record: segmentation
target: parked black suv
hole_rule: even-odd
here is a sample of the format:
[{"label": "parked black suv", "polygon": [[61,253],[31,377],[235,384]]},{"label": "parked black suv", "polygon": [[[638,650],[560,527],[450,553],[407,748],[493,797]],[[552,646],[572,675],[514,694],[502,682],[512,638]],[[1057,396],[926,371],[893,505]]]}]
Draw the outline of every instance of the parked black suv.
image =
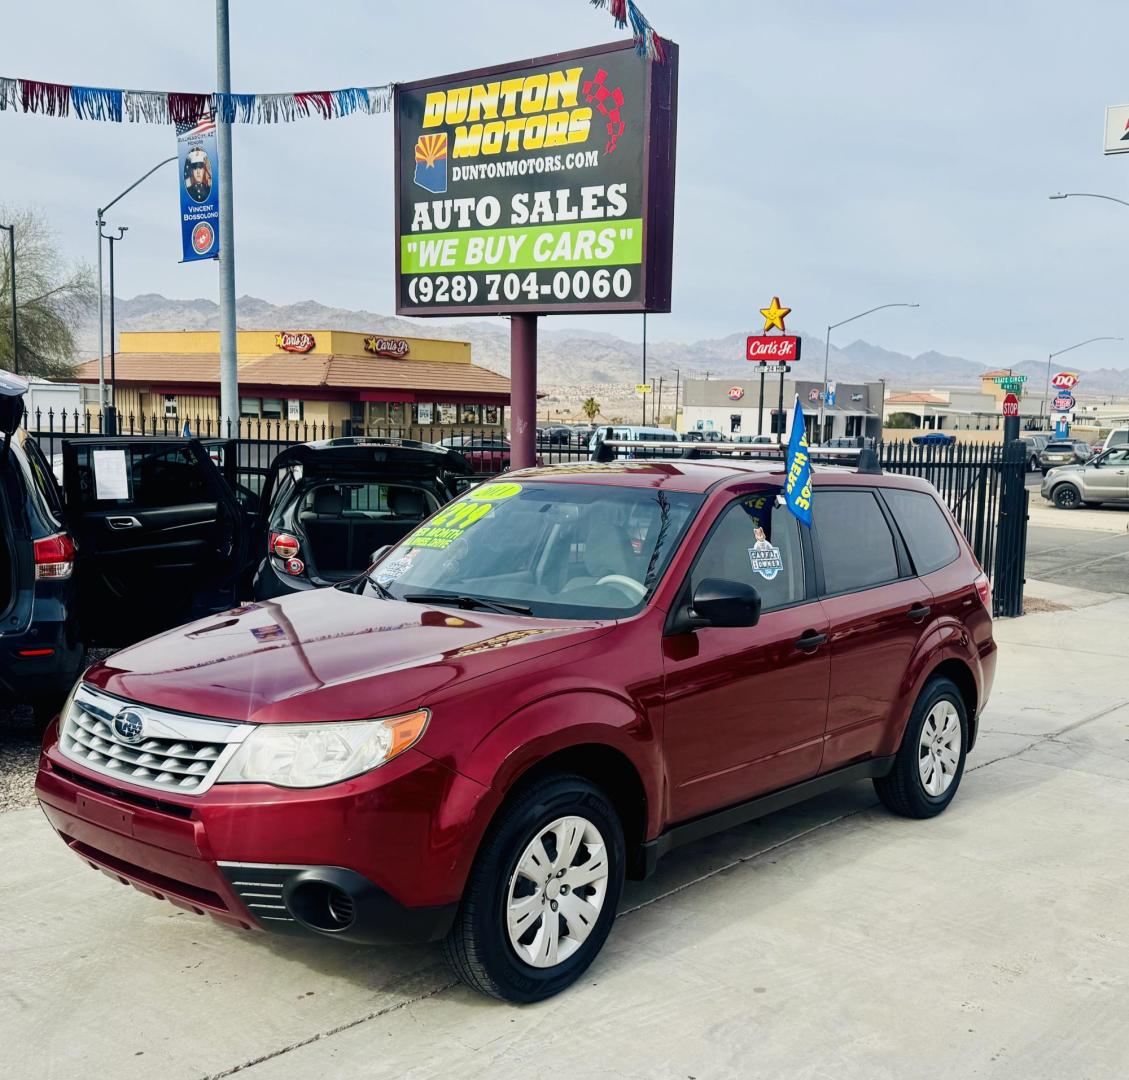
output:
[{"label": "parked black suv", "polygon": [[0,371],[0,699],[29,701],[42,720],[59,704],[80,672],[84,650],[75,630],[74,540],[66,529],[62,498],[49,464],[36,443],[19,427],[27,385],[23,380]]}]

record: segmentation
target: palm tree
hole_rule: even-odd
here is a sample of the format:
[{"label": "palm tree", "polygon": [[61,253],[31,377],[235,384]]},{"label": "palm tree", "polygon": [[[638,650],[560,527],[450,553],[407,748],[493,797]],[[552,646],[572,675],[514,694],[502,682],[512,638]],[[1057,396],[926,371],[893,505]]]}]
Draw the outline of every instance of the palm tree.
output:
[{"label": "palm tree", "polygon": [[581,407],[583,412],[590,422],[594,422],[596,417],[600,411],[600,405],[595,398],[590,396],[583,402]]}]

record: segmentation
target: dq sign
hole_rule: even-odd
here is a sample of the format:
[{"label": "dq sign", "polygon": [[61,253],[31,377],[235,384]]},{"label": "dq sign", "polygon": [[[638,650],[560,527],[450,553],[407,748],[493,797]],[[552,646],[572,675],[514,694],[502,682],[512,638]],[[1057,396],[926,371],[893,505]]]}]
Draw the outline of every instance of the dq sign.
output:
[{"label": "dq sign", "polygon": [[1079,381],[1079,375],[1074,372],[1065,371],[1055,374],[1051,380],[1051,386],[1057,390],[1065,392],[1072,391],[1076,386]]},{"label": "dq sign", "polygon": [[742,399],[744,395],[744,389],[738,386],[733,386],[728,391],[728,397],[732,400],[737,401]]}]

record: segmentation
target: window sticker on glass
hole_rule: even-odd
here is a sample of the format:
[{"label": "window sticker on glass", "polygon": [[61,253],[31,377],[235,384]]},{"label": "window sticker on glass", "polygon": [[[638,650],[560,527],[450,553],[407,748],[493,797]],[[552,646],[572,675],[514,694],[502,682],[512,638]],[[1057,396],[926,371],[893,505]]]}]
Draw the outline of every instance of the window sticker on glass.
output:
[{"label": "window sticker on glass", "polygon": [[773,581],[783,568],[783,563],[780,549],[771,544],[762,528],[758,527],[754,531],[755,539],[754,546],[748,550],[753,571],[766,580]]},{"label": "window sticker on glass", "polygon": [[462,536],[464,532],[490,513],[496,503],[514,497],[522,491],[522,485],[515,483],[491,483],[476,489],[443,509],[404,541],[405,546],[445,549]]},{"label": "window sticker on glass", "polygon": [[125,450],[92,450],[92,461],[95,483],[95,499],[100,500],[126,500],[130,498],[130,481]]}]

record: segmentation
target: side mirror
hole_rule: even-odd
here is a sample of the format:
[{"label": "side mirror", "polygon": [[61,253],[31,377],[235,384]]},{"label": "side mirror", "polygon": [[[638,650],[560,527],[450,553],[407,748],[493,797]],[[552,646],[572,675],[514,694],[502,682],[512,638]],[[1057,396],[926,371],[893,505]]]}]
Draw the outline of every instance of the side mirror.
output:
[{"label": "side mirror", "polygon": [[752,627],[758,622],[761,608],[761,599],[755,588],[746,584],[726,579],[705,579],[696,587],[691,604],[691,620],[696,627],[706,626],[721,627]]},{"label": "side mirror", "polygon": [[370,566],[374,564],[392,549],[392,545],[383,545],[372,552],[370,556]]}]

